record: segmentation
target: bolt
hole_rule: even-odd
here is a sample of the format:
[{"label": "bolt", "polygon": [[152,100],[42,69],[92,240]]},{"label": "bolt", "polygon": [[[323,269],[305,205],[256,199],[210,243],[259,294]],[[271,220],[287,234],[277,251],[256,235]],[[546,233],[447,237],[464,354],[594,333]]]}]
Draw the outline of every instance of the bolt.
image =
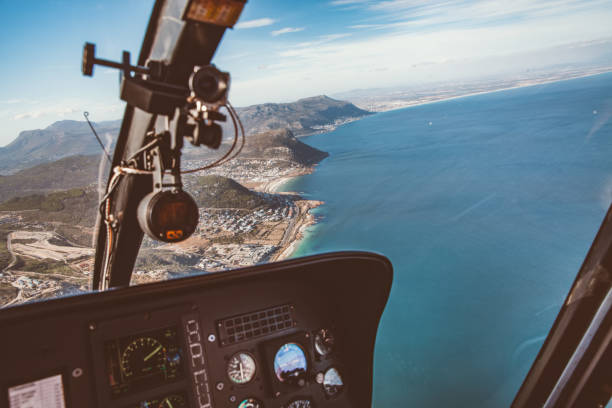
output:
[{"label": "bolt", "polygon": [[208,339],[209,342],[214,343],[216,339],[216,336],[213,334],[209,334]]},{"label": "bolt", "polygon": [[216,384],[216,388],[218,391],[222,391],[224,388],[224,384],[223,382],[219,382]]},{"label": "bolt", "polygon": [[96,327],[95,323],[91,322],[90,324],[89,322],[89,329],[90,331],[94,331],[96,328]]},{"label": "bolt", "polygon": [[83,373],[83,370],[80,368],[76,368],[72,371],[72,375],[75,379],[76,378],[80,377]]}]

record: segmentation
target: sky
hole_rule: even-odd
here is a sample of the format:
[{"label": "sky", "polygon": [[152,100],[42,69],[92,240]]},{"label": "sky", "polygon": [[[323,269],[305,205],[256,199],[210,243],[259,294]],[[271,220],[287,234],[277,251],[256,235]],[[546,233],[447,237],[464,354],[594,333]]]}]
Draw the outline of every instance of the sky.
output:
[{"label": "sky", "polygon": [[[449,82],[507,75],[524,71],[569,66],[612,65],[612,1],[608,0],[313,0],[249,0],[236,27],[226,32],[213,62],[232,75],[230,98],[235,107],[267,102],[286,102],[321,94],[332,94],[358,89],[404,87],[442,81]],[[4,22],[0,27],[0,54],[4,59],[0,69],[0,147],[10,143],[23,130],[42,128],[62,119],[83,120],[83,112],[88,111],[93,121],[121,119],[124,106],[118,97],[119,86],[117,71],[96,66],[93,78],[81,76],[80,69],[82,47],[86,41],[96,43],[96,55],[119,61],[122,50],[131,51],[133,62],[137,57],[154,0],[39,0],[35,2],[1,0]]]}]

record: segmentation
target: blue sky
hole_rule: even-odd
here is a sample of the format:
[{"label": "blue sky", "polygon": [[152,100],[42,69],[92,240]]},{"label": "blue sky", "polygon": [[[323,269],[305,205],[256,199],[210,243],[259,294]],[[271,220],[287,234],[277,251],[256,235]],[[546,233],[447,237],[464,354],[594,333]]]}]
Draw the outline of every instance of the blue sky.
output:
[{"label": "blue sky", "polygon": [[[311,0],[307,1],[249,0],[237,27],[227,32],[214,61],[222,69],[232,73],[231,100],[238,106],[257,103],[287,101],[319,94],[330,94],[361,88],[400,87],[431,82],[473,79],[498,74],[502,76],[523,70],[566,64],[590,65],[612,61],[612,3],[608,0],[457,0]],[[82,119],[82,111],[87,110],[95,121],[121,118],[122,106],[118,99],[118,79],[116,71],[96,67],[94,79],[80,75],[80,60],[83,42],[96,42],[98,56],[118,60],[123,49],[131,51],[136,59],[153,4],[153,0],[39,1],[34,3],[2,0],[4,23],[0,28],[0,54],[5,58],[0,68],[0,146],[11,142],[21,130],[41,128],[61,119]]]}]

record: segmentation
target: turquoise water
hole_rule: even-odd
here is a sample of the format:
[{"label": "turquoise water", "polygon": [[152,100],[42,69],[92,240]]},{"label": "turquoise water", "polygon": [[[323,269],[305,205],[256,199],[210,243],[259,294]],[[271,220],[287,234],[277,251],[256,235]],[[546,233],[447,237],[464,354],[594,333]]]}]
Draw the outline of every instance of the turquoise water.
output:
[{"label": "turquoise water", "polygon": [[296,179],[284,186],[284,190],[301,192],[308,198],[326,201],[315,211],[320,222],[309,230],[294,256],[337,250],[358,249],[377,251],[391,258],[395,269],[393,289],[381,323],[375,354],[374,407],[497,407],[509,406],[556,316],[612,198],[612,126],[608,121],[612,113],[612,73],[597,76],[457,99],[382,113],[343,126],[331,133],[312,136],[301,140],[330,153],[313,174]]}]

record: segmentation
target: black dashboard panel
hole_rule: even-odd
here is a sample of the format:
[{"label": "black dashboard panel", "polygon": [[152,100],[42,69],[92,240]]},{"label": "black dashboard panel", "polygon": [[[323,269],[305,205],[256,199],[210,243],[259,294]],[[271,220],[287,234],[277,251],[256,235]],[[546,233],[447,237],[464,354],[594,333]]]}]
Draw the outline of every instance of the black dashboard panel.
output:
[{"label": "black dashboard panel", "polygon": [[0,359],[2,366],[0,377],[0,406],[13,408],[29,406],[30,400],[43,398],[47,402],[40,406],[75,408],[79,407],[144,408],[216,407],[239,408],[371,407],[373,355],[376,331],[389,294],[392,280],[392,266],[384,256],[361,252],[343,252],[327,254],[234,270],[11,307],[0,311]]}]

